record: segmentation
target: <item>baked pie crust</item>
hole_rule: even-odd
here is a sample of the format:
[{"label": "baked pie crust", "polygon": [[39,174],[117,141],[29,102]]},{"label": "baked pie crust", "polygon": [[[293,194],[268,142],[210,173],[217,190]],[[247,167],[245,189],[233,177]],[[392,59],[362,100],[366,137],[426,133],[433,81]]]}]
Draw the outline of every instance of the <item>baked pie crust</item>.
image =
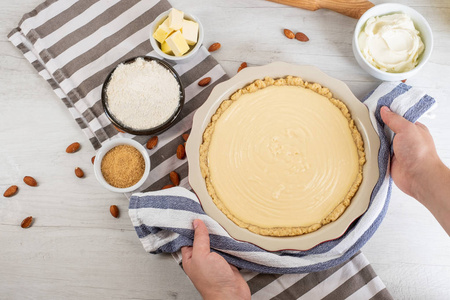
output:
[{"label": "baked pie crust", "polygon": [[339,100],[334,98],[329,90],[319,84],[306,82],[298,77],[288,76],[283,78],[258,80],[238,90],[219,106],[203,134],[203,142],[200,147],[200,167],[208,192],[216,206],[234,223],[257,234],[267,236],[296,236],[316,231],[322,226],[338,219],[350,204],[362,181],[362,169],[365,162],[364,144],[361,136],[345,104]]}]

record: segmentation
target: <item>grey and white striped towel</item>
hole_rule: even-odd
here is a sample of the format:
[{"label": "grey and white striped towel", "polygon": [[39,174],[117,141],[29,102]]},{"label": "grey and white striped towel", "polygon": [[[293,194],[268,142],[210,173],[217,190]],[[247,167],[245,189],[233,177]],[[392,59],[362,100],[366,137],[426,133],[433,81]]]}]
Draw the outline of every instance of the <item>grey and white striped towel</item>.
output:
[{"label": "grey and white striped towel", "polygon": [[[100,100],[101,86],[106,75],[120,62],[129,58],[141,55],[155,55],[148,40],[149,25],[156,16],[171,7],[167,0],[126,0],[48,0],[29,13],[24,15],[18,26],[8,36],[10,40],[50,85],[58,96],[66,105],[76,121],[96,149],[100,148],[102,142],[115,137],[127,137],[145,143],[149,137],[139,137],[117,132],[104,114]],[[202,49],[191,62],[174,66],[186,88],[186,103],[181,116],[176,125],[159,136],[158,148],[149,151],[152,165],[151,174],[141,191],[158,190],[169,182],[168,173],[175,169],[181,176],[181,186],[189,188],[187,181],[187,162],[176,159],[175,152],[176,146],[182,142],[181,134],[189,132],[195,110],[205,101],[213,87],[218,83],[227,79],[227,75],[206,50]],[[275,292],[304,283],[303,279],[294,275],[264,275],[246,274],[254,293],[261,294],[270,286]],[[199,87],[195,82],[206,76],[212,77],[212,83],[206,88]],[[354,275],[348,281],[362,281],[361,276]],[[316,278],[316,283],[330,276],[323,274]],[[379,277],[366,275],[372,278],[371,283]],[[371,265],[367,265],[362,269],[368,269]],[[354,259],[345,265],[353,264]],[[342,286],[334,291],[339,291]]]},{"label": "grey and white striped towel", "polygon": [[[150,24],[159,14],[171,8],[168,0],[129,0],[125,1],[113,0],[48,0],[23,17],[18,26],[8,36],[11,42],[20,50],[66,105],[73,117],[90,140],[95,149],[99,149],[104,141],[120,137],[131,138],[145,145],[150,136],[139,136],[118,132],[103,112],[101,100],[101,88],[108,73],[119,63],[132,57],[146,55],[158,57],[151,47],[149,40]],[[187,187],[187,162],[176,158],[176,147],[185,141],[180,136],[190,130],[194,112],[206,100],[214,86],[228,78],[223,69],[203,46],[194,58],[183,64],[171,64],[180,76],[185,89],[185,104],[176,124],[159,136],[158,148],[148,151],[151,162],[150,176],[139,190],[143,191],[159,189],[170,182],[168,178],[169,172],[174,170],[181,176],[181,185]],[[211,83],[205,87],[201,87],[196,83],[203,77],[212,77]]]}]

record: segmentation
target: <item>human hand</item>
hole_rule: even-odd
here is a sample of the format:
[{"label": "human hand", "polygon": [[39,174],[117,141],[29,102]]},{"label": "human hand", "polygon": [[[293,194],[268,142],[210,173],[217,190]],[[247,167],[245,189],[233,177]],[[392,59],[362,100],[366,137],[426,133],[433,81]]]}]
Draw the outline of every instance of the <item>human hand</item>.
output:
[{"label": "human hand", "polygon": [[420,187],[425,184],[430,176],[433,176],[437,166],[442,164],[437,154],[433,140],[426,126],[418,122],[412,123],[393,112],[388,107],[383,106],[380,111],[381,116],[386,125],[396,134],[393,141],[394,154],[391,161],[391,175],[396,185],[405,193],[419,200],[421,192]]},{"label": "human hand", "polygon": [[412,123],[391,111],[386,107],[382,107],[380,111],[383,120],[396,134],[393,141],[394,154],[391,161],[391,175],[396,185],[405,193],[415,198],[429,209],[450,236],[450,169],[445,166],[438,156],[433,140],[426,126],[418,122]]},{"label": "human hand", "polygon": [[205,224],[200,220],[196,219],[193,223],[195,231],[193,247],[182,247],[182,263],[184,270],[204,299],[208,300],[212,299],[216,300],[227,299],[251,299],[250,290],[246,282],[241,275],[237,268],[227,263],[223,257],[216,253],[210,251],[210,243],[208,231]]}]

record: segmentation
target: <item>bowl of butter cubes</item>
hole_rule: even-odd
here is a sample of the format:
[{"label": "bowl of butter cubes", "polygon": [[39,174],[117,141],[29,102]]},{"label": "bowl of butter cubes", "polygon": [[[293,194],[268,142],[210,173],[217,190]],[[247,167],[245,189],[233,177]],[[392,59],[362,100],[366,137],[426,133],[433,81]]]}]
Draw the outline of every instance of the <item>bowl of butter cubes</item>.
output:
[{"label": "bowl of butter cubes", "polygon": [[187,59],[193,57],[201,46],[204,34],[202,25],[196,17],[183,11],[172,8],[158,16],[151,25],[150,40],[152,46],[156,53],[162,57],[169,60],[179,62]]}]

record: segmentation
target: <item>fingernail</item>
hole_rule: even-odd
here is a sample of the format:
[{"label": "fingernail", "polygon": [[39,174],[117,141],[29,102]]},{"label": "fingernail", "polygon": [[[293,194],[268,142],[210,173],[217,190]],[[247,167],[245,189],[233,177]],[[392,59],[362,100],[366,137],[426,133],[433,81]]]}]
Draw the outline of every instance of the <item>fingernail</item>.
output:
[{"label": "fingernail", "polygon": [[197,228],[199,224],[197,223],[199,222],[197,219],[193,221],[193,224],[194,230]]},{"label": "fingernail", "polygon": [[386,111],[391,112],[390,108],[386,106],[383,106],[383,107]]}]

